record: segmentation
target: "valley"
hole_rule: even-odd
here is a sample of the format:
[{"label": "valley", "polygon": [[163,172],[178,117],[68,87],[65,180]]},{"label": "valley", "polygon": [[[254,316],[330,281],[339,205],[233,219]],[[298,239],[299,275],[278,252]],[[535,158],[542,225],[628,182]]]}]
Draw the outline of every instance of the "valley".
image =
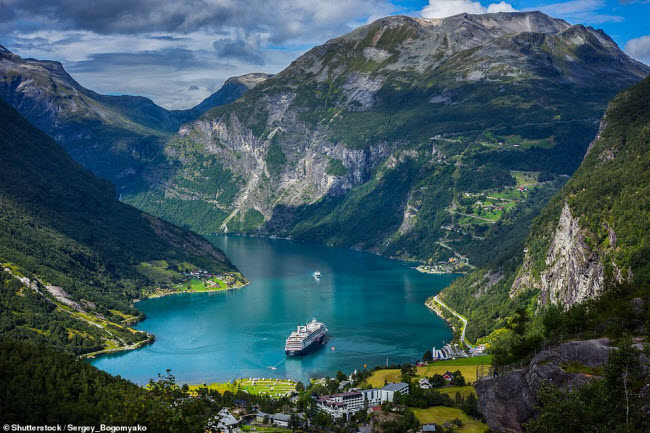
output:
[{"label": "valley", "polygon": [[[369,20],[350,31],[330,34],[313,47],[288,52],[280,43],[267,58],[255,53],[273,39],[233,41],[243,34],[197,31],[178,38],[157,29],[143,37],[150,44],[184,43],[200,34],[206,47],[163,55],[184,72],[211,56],[220,56],[215,67],[236,70],[241,61],[269,70],[265,61],[299,53],[276,74],[250,73],[230,78],[214,93],[214,76],[186,89],[211,95],[189,109],[165,109],[146,97],[96,92],[81,85],[59,62],[21,57],[0,45],[0,330],[1,412],[9,423],[139,426],[162,432],[294,432],[343,433],[508,432],[525,433],[614,431],[628,433],[648,430],[649,409],[650,195],[650,67],[630,57],[605,31],[532,11],[514,11],[429,18],[401,15]],[[314,317],[324,335],[298,327]],[[84,60],[87,69],[101,55]]]}]

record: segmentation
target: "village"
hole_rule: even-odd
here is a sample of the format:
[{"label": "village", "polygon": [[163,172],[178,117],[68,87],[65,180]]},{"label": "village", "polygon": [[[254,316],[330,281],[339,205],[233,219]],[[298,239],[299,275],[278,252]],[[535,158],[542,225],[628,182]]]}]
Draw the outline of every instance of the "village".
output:
[{"label": "village", "polygon": [[451,257],[446,261],[440,261],[430,265],[420,265],[416,267],[417,270],[424,273],[435,274],[460,273],[465,273],[472,268],[467,257],[458,255],[458,256]]},{"label": "village", "polygon": [[485,348],[479,346],[471,355],[454,344],[447,344],[440,349],[433,348],[424,354],[427,361],[376,368],[371,371],[355,371],[348,375],[338,372],[336,376],[311,380],[307,385],[284,379],[264,378],[245,378],[230,383],[188,387],[192,396],[204,396],[209,392],[220,392],[230,403],[221,408],[205,430],[223,433],[313,431],[327,432],[344,431],[363,433],[381,432],[388,424],[404,422],[414,416],[414,432],[478,432],[487,429],[476,409],[476,397],[472,383],[480,378],[479,370],[491,364],[491,356],[482,354]]},{"label": "village", "polygon": [[243,286],[234,275],[220,274],[213,274],[204,270],[193,270],[188,272],[180,272],[179,275],[186,281],[170,283],[166,285],[161,285],[155,288],[149,293],[148,297],[152,298],[165,296],[180,293],[204,292],[226,290],[235,288],[239,288]]}]

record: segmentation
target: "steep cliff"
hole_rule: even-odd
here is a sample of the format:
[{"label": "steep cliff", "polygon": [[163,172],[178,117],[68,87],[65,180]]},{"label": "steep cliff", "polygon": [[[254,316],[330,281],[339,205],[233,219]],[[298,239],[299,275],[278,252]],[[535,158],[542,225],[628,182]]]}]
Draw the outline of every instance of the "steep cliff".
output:
[{"label": "steep cliff", "polygon": [[[468,277],[455,282],[442,295],[448,304],[467,314],[470,321],[470,336],[476,338],[504,325],[506,319],[516,305],[529,305],[533,301],[534,309],[551,304],[559,304],[565,309],[595,298],[618,286],[625,285],[647,294],[647,288],[650,283],[650,240],[647,234],[650,229],[650,175],[647,169],[650,163],[650,79],[646,78],[640,83],[622,92],[611,102],[601,124],[601,129],[576,173],[542,211],[534,223],[524,247],[516,254],[511,254]],[[480,276],[499,269],[503,277],[497,284],[488,286]]]},{"label": "steep cliff", "polygon": [[512,225],[517,233],[529,223],[528,210],[548,194],[543,190],[558,188],[552,181],[575,170],[596,131],[596,122],[614,92],[643,78],[650,69],[626,56],[605,33],[533,12],[477,15],[462,14],[437,21],[396,16],[382,19],[314,48],[233,103],[214,109],[183,127],[165,146],[166,161],[145,172],[146,189],[123,196],[126,201],[171,221],[205,233],[222,231],[271,234],[372,250],[385,255],[434,261],[463,254],[478,262],[485,248],[513,248],[503,225]]}]

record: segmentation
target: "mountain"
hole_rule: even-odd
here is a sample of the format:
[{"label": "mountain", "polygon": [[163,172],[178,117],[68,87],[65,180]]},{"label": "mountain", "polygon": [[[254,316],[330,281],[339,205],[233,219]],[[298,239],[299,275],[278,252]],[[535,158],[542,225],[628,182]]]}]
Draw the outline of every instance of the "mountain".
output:
[{"label": "mountain", "polygon": [[253,74],[229,79],[223,88],[192,109],[168,111],[147,98],[126,95],[116,96],[101,95],[83,87],[70,76],[59,62],[25,59],[0,46],[0,98],[11,105],[31,122],[62,145],[75,160],[97,175],[112,182],[121,187],[134,180],[145,165],[158,157],[164,143],[182,124],[198,117],[204,112],[218,105],[235,100],[251,87],[262,81],[266,74]]},{"label": "mountain", "polygon": [[0,163],[0,294],[3,307],[0,311],[0,333],[4,336],[39,342],[78,354],[136,346],[151,339],[146,333],[128,328],[130,324],[144,316],[132,306],[132,302],[157,285],[168,285],[180,278],[181,271],[200,269],[244,280],[225,255],[202,237],[172,225],[116,200],[113,185],[96,177],[73,161],[58,144],[31,124],[12,108],[0,100],[0,145],[2,152]]},{"label": "mountain", "polygon": [[421,19],[399,16],[383,18],[310,50],[281,72],[264,81],[235,102],[212,109],[198,119],[184,125],[165,145],[163,162],[147,166],[139,190],[124,194],[123,200],[170,221],[204,233],[233,232],[268,234],[370,250],[387,256],[435,262],[453,257],[481,265],[500,250],[520,250],[532,218],[580,163],[609,99],[618,91],[644,78],[650,68],[627,57],[604,32],[549,17],[538,12],[475,15],[463,14],[443,19]]},{"label": "mountain", "polygon": [[212,108],[232,102],[238,99],[249,90],[263,82],[272,76],[271,74],[259,73],[251,73],[240,76],[229,78],[218,91],[206,98],[192,109],[200,113],[204,113]]},{"label": "mountain", "polygon": [[[469,321],[467,336],[472,340],[505,327],[518,306],[530,307],[533,313],[558,304],[562,310],[577,311],[587,302],[592,313],[606,307],[607,313],[595,317],[591,326],[601,333],[621,332],[624,328],[633,333],[642,332],[650,294],[650,239],[648,235],[650,228],[650,174],[647,169],[650,164],[650,77],[622,92],[611,102],[601,122],[600,129],[578,170],[535,220],[525,243],[515,254],[504,254],[501,258],[455,282],[443,292],[442,297],[448,305],[466,315]],[[588,322],[584,317],[579,320],[579,329],[587,328]],[[592,303],[602,298],[599,304]]]}]

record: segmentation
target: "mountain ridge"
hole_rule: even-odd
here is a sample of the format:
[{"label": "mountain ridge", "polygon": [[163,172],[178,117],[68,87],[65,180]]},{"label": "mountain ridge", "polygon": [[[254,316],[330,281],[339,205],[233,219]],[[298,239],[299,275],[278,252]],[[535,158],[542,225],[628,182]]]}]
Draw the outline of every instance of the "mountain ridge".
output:
[{"label": "mountain ridge", "polygon": [[[515,186],[514,172],[547,173],[553,178],[571,174],[580,163],[606,105],[615,92],[641,79],[650,69],[626,56],[611,39],[588,27],[576,26],[536,13],[460,15],[446,19],[425,21],[408,17],[385,17],[312,49],[235,102],[209,110],[198,120],[185,124],[165,146],[166,161],[144,173],[146,186],[140,191],[125,195],[125,200],[162,217],[201,232],[237,232],[267,234],[370,250],[394,257],[431,261],[450,257],[443,247],[429,247],[450,236],[465,244],[455,250],[462,256],[478,249],[476,239],[483,237],[489,226],[444,230],[439,227],[456,225],[461,218],[457,210],[461,195]],[[541,32],[510,33],[493,25],[500,20],[507,23],[506,29],[529,30],[537,23]],[[370,222],[378,211],[386,220]],[[435,191],[437,204],[425,191]],[[548,179],[540,187],[554,188]],[[474,173],[489,173],[480,180]]]},{"label": "mountain ridge", "polygon": [[64,146],[74,159],[96,174],[115,183],[120,188],[131,181],[150,161],[155,160],[165,140],[184,123],[198,117],[205,111],[219,104],[227,103],[239,97],[251,87],[262,81],[262,77],[255,73],[249,80],[234,77],[227,87],[215,93],[196,106],[186,110],[165,110],[146,97],[127,95],[103,95],[81,86],[65,69],[60,62],[46,60],[24,59],[0,45],[0,98],[14,107],[38,127]]}]

